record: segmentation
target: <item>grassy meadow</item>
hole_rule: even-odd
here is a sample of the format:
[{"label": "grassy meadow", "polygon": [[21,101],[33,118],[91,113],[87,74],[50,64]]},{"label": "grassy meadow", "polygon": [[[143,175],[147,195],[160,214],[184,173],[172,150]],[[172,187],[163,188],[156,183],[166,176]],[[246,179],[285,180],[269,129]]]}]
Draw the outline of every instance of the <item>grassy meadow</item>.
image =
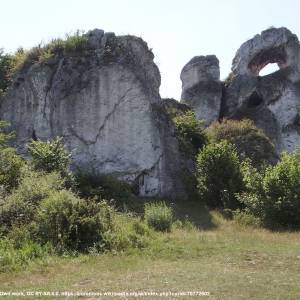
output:
[{"label": "grassy meadow", "polygon": [[[0,291],[88,291],[93,292],[144,291],[171,292],[182,291],[204,291],[209,292],[211,296],[193,297],[180,297],[174,299],[299,299],[300,295],[300,234],[296,232],[271,232],[267,230],[243,225],[235,221],[225,219],[220,213],[215,211],[209,212],[202,209],[202,213],[197,215],[197,204],[186,209],[175,207],[181,213],[176,215],[182,219],[189,217],[193,222],[182,222],[182,226],[173,225],[172,231],[168,233],[155,233],[156,235],[144,249],[132,249],[119,253],[112,252],[100,255],[91,253],[86,255],[81,254],[73,257],[67,256],[48,256],[42,259],[33,260],[24,268],[14,271],[0,273]],[[34,299],[49,299],[54,297],[34,297]],[[148,296],[140,299],[158,299]],[[115,299],[110,296],[102,299]],[[28,296],[21,299],[33,299]],[[91,296],[84,299],[96,299]]]}]

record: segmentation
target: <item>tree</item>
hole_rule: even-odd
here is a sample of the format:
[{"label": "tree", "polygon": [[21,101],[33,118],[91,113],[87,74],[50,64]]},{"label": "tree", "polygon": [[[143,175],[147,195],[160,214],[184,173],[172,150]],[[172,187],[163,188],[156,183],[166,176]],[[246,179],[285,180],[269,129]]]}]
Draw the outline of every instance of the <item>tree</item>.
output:
[{"label": "tree", "polygon": [[200,151],[197,157],[197,173],[198,189],[200,196],[207,204],[210,208],[227,208],[234,209],[242,206],[236,197],[236,193],[241,192],[244,188],[243,177],[240,160],[234,146],[226,141],[221,141],[220,143],[207,145]]}]

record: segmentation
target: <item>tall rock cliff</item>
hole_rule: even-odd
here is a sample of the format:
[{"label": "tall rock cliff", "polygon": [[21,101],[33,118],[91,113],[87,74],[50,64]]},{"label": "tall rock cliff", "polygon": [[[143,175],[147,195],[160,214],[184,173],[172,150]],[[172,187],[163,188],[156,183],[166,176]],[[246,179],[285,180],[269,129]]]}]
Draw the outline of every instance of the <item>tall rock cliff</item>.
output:
[{"label": "tall rock cliff", "polygon": [[[179,147],[171,117],[177,111],[186,111],[190,107],[194,109],[199,119],[204,119],[207,126],[212,122],[224,118],[249,118],[269,136],[276,146],[278,153],[284,150],[292,151],[300,146],[300,45],[297,37],[285,28],[270,28],[243,44],[237,52],[232,65],[232,72],[226,82],[220,82],[219,60],[213,55],[195,57],[186,64],[181,72],[183,105],[173,100],[162,100],[159,95],[160,73],[153,61],[153,54],[142,39],[131,36],[119,36],[96,29],[85,34],[78,48],[71,45],[64,47],[57,43],[42,49],[38,48],[28,56],[17,73],[5,96],[0,99],[0,119],[9,121],[16,133],[15,144],[20,153],[26,154],[26,144],[32,139],[48,140],[61,135],[67,147],[73,153],[73,169],[98,174],[109,174],[133,184],[141,196],[156,196],[185,197],[186,193],[183,175],[195,167],[192,161],[179,151]],[[266,76],[259,76],[260,70],[269,63],[277,63],[281,70]]]},{"label": "tall rock cliff", "polygon": [[72,151],[74,169],[99,174],[111,174],[121,179],[136,185],[141,196],[179,196],[185,193],[180,178],[181,159],[172,123],[165,112],[159,93],[160,73],[153,61],[153,54],[142,39],[131,36],[116,36],[112,33],[105,33],[101,30],[94,30],[84,35],[85,43],[81,50],[57,51],[46,61],[26,62],[14,80],[6,95],[1,101],[0,118],[9,121],[16,133],[15,144],[21,153],[26,154],[26,145],[32,138],[47,140],[61,135],[68,149]]}]

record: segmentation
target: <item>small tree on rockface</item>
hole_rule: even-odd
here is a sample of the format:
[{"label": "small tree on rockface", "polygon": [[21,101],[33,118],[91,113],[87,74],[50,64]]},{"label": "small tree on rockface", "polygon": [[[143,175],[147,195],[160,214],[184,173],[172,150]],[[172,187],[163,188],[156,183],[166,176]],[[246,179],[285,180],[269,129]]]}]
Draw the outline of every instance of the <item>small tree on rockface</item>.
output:
[{"label": "small tree on rockface", "polygon": [[207,138],[206,134],[204,130],[204,125],[202,121],[197,120],[196,116],[194,112],[190,110],[185,113],[174,118],[174,122],[176,129],[178,140],[183,152],[195,156],[201,148],[207,143]]}]

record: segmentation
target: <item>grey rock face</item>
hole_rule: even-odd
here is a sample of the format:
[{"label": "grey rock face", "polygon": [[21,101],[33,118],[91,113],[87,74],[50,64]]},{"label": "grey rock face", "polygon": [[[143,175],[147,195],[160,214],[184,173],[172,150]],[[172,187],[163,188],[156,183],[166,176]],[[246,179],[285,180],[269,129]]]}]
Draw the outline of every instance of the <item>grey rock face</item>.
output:
[{"label": "grey rock face", "polygon": [[[299,70],[300,60],[300,46],[297,37],[285,28],[271,28],[254,37],[254,38],[244,43],[237,52],[233,61],[231,78],[225,91],[221,114],[222,117],[233,118],[240,118],[247,117],[253,119],[258,127],[262,128],[266,133],[275,143],[278,153],[284,150],[291,151],[300,147],[300,126],[299,122],[300,110],[300,74]],[[269,63],[277,63],[280,69],[279,71],[262,77],[258,75],[260,70]]]},{"label": "grey rock face", "polygon": [[206,56],[198,56],[193,58],[186,64],[182,70],[180,77],[182,81],[182,89],[181,102],[187,104],[194,109],[195,112],[198,119],[204,120],[206,125],[208,125],[219,118],[219,114],[220,110],[222,93],[222,85],[220,81],[220,77],[219,62],[216,56],[212,55]]},{"label": "grey rock face", "polygon": [[299,70],[299,64],[297,60],[299,56],[299,44],[297,36],[293,34],[286,28],[282,27],[283,28],[271,28],[262,32],[261,34],[258,34],[251,39],[242,44],[233,59],[232,70],[234,74],[245,75],[258,75],[260,70],[269,63],[277,63],[281,69],[282,68],[290,67]]},{"label": "grey rock face", "polygon": [[84,52],[67,55],[57,54],[51,64],[32,63],[20,72],[6,96],[1,102],[0,118],[10,122],[17,135],[15,143],[21,153],[26,153],[26,145],[32,137],[47,140],[61,135],[68,149],[73,151],[73,168],[97,174],[111,174],[121,179],[136,185],[141,196],[184,196],[184,189],[178,175],[181,159],[173,127],[159,97],[160,75],[157,67],[153,62],[153,54],[141,39],[130,36],[116,37],[113,33],[106,34],[101,30],[95,30],[88,33],[88,45]]}]

